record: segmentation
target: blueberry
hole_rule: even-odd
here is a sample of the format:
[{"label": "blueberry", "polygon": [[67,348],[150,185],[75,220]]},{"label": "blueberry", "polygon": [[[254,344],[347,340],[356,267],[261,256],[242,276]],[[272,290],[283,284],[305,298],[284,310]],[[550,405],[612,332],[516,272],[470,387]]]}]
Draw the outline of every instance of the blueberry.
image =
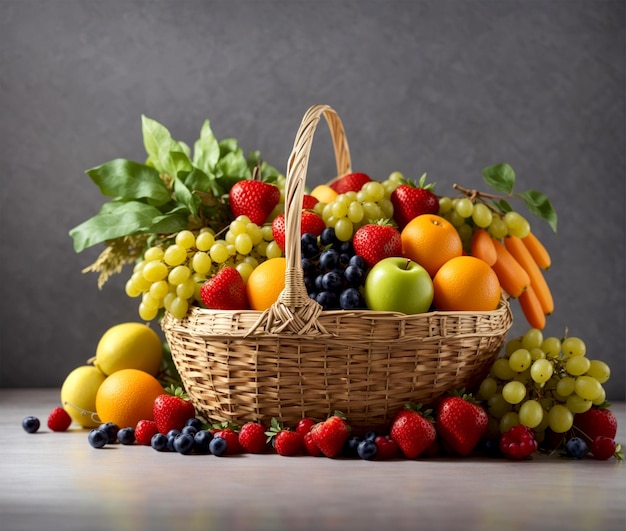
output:
[{"label": "blueberry", "polygon": [[322,291],[317,294],[316,300],[322,307],[324,310],[337,309],[338,305],[338,302],[336,294],[330,291]]},{"label": "blueberry", "polygon": [[175,451],[179,453],[184,455],[188,454],[193,450],[194,444],[194,437],[192,434],[183,432],[178,435],[174,438],[173,446]]},{"label": "blueberry", "polygon": [[363,270],[367,269],[367,265],[363,257],[355,254],[350,258],[349,265],[352,265],[358,267]]},{"label": "blueberry", "polygon": [[185,426],[191,426],[195,427],[198,431],[202,429],[202,421],[196,417],[192,417],[186,420]]},{"label": "blueberry", "polygon": [[315,283],[315,281],[316,277],[312,276],[305,275],[304,278],[304,283],[308,293],[310,294],[317,289]]},{"label": "blueberry", "polygon": [[348,265],[345,269],[343,274],[345,279],[349,285],[354,286],[359,286],[362,284],[364,277],[364,270],[357,266],[353,265]]},{"label": "blueberry", "polygon": [[347,253],[340,253],[339,256],[339,265],[343,267],[344,268],[349,264],[351,257],[351,255]]},{"label": "blueberry", "polygon": [[337,243],[338,241],[335,234],[335,229],[332,227],[326,227],[320,235],[320,243],[324,246],[332,245]]},{"label": "blueberry", "polygon": [[323,274],[321,274],[316,277],[315,276],[314,284],[315,288],[319,291],[321,291],[324,289],[323,286]]},{"label": "blueberry", "polygon": [[40,421],[37,417],[33,416],[27,416],[22,421],[22,426],[24,430],[28,433],[33,433],[37,432],[40,427]]},{"label": "blueberry", "polygon": [[364,436],[364,440],[374,441],[376,439],[377,435],[378,434],[374,431],[368,431]]},{"label": "blueberry", "polygon": [[213,438],[212,432],[202,429],[195,434],[194,439],[194,448],[196,452],[205,454],[210,452],[210,443]]},{"label": "blueberry", "polygon": [[337,250],[341,253],[345,253],[351,255],[355,254],[354,253],[354,249],[353,245],[352,240],[349,240],[341,242],[337,245]]},{"label": "blueberry", "polygon": [[303,256],[309,258],[316,257],[319,253],[319,249],[317,239],[315,235],[309,233],[305,233],[301,238],[301,251]]},{"label": "blueberry", "polygon": [[359,436],[353,435],[348,438],[344,446],[344,455],[351,457],[356,457],[358,454],[358,447],[360,443],[364,440]]},{"label": "blueberry", "polygon": [[363,297],[360,292],[355,288],[351,287],[342,291],[339,298],[339,302],[341,309],[348,310],[365,309],[365,303]]},{"label": "blueberry", "polygon": [[374,458],[377,452],[377,447],[374,441],[368,439],[364,439],[358,444],[357,450],[359,457],[366,460],[370,460]]},{"label": "blueberry", "polygon": [[164,451],[168,449],[168,438],[165,434],[157,433],[151,438],[151,447],[158,451]]},{"label": "blueberry", "polygon": [[107,432],[100,428],[96,428],[91,430],[88,436],[88,440],[90,445],[94,448],[100,448],[104,447],[107,443],[109,438]]},{"label": "blueberry", "polygon": [[327,249],[320,254],[319,264],[322,269],[329,271],[335,268],[339,263],[339,254],[336,250],[332,249]]},{"label": "blueberry", "polygon": [[314,275],[317,271],[317,267],[313,261],[309,258],[305,257],[301,259],[301,264],[303,272],[305,276],[310,275]]},{"label": "blueberry", "polygon": [[120,443],[124,445],[131,445],[135,442],[135,438],[134,429],[131,427],[126,427],[119,430],[117,434],[117,438]]},{"label": "blueberry", "polygon": [[192,436],[193,437],[199,430],[194,426],[189,426],[187,425],[182,428],[181,433],[182,434],[186,433]]},{"label": "blueberry", "polygon": [[582,459],[588,452],[588,447],[584,440],[578,437],[573,437],[566,441],[565,448],[566,456],[577,459]]},{"label": "blueberry", "polygon": [[211,454],[219,457],[225,455],[227,448],[227,442],[224,438],[220,437],[215,437],[209,442],[209,447]]},{"label": "blueberry", "polygon": [[108,439],[107,443],[111,444],[115,443],[117,440],[119,428],[115,423],[111,422],[107,422],[102,424],[97,428],[104,431],[107,435]]},{"label": "blueberry", "polygon": [[324,290],[333,291],[337,291],[341,288],[342,284],[342,277],[335,271],[329,271],[323,275],[322,280],[322,286]]}]

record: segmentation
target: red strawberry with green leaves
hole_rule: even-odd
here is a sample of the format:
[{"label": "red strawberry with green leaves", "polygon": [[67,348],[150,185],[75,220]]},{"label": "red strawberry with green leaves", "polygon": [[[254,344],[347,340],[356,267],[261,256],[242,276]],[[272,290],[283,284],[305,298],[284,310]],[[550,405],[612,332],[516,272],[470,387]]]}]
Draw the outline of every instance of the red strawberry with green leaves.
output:
[{"label": "red strawberry with green leaves", "polygon": [[342,413],[337,411],[334,414],[324,421],[318,423],[313,426],[310,431],[313,441],[319,449],[325,456],[330,458],[335,457],[340,454],[346,441],[349,436],[350,430]]},{"label": "red strawberry with green leaves", "polygon": [[624,457],[620,444],[610,437],[599,435],[594,438],[589,449],[593,457],[598,460],[607,460],[614,457],[619,461],[623,461]]},{"label": "red strawberry with green leaves", "polygon": [[349,173],[335,180],[328,185],[339,194],[343,194],[352,191],[356,192],[360,191],[363,185],[372,180],[366,173]]},{"label": "red strawberry with green leaves", "polygon": [[584,413],[577,413],[574,417],[574,428],[578,431],[585,442],[589,444],[598,436],[608,437],[614,439],[616,435],[618,426],[616,417],[606,404],[602,407],[593,406]]},{"label": "red strawberry with green leaves", "polygon": [[140,445],[150,446],[152,437],[159,432],[159,430],[154,420],[144,419],[146,420],[139,420],[135,427],[135,438],[136,442]]},{"label": "red strawberry with green leaves", "polygon": [[[311,211],[305,210],[301,212],[301,228],[300,235],[307,234],[312,234],[318,237],[326,227],[322,217]],[[285,218],[284,214],[280,214],[275,217],[272,223],[272,232],[274,240],[279,247],[284,253],[285,249]]]},{"label": "red strawberry with green leaves", "polygon": [[268,448],[265,432],[266,432],[266,428],[262,424],[255,422],[246,422],[241,428],[238,435],[239,443],[244,450],[251,453],[264,453]]},{"label": "red strawberry with green leaves", "polygon": [[153,415],[158,431],[163,434],[167,434],[172,429],[180,430],[184,427],[187,420],[195,417],[195,409],[188,397],[180,387],[176,387],[172,386],[166,388],[166,393],[157,396],[153,404]]},{"label": "red strawberry with green leaves", "polygon": [[205,281],[200,289],[200,294],[202,301],[207,308],[221,310],[246,310],[249,306],[246,293],[245,284],[241,275],[234,267],[224,267],[211,277]]},{"label": "red strawberry with green leaves", "polygon": [[434,184],[426,184],[426,174],[423,174],[417,185],[411,181],[404,179],[400,185],[393,191],[390,197],[391,202],[394,208],[394,212],[393,216],[400,229],[403,229],[411,220],[420,215],[425,214],[438,214],[439,210],[439,200],[433,191]]},{"label": "red strawberry with green leaves", "polygon": [[395,441],[402,452],[407,458],[412,459],[416,458],[435,442],[437,435],[431,415],[432,410],[421,411],[421,405],[407,404],[404,409],[400,410],[396,415],[392,423],[390,433],[390,437]]},{"label": "red strawberry with green leaves", "polygon": [[353,244],[355,253],[363,257],[368,266],[371,267],[384,258],[396,256],[402,256],[402,246],[401,235],[398,229],[390,225],[387,220],[380,220],[379,222],[366,224],[358,229],[353,237]]},{"label": "red strawberry with green leaves", "polygon": [[484,408],[474,401],[471,395],[462,395],[447,396],[438,404],[435,424],[437,433],[441,439],[450,450],[462,456],[468,456],[478,444],[486,430],[488,425],[488,415]]},{"label": "red strawberry with green leaves", "polygon": [[294,456],[302,452],[303,448],[303,439],[302,435],[292,430],[286,428],[281,425],[277,419],[272,418],[269,431],[265,432],[268,438],[268,442],[272,443],[275,451],[282,456]]},{"label": "red strawberry with green leaves", "polygon": [[229,195],[229,203],[231,212],[235,218],[241,215],[245,215],[254,223],[260,226],[266,221],[273,210],[278,204],[281,196],[279,188],[275,185],[258,180],[250,179],[245,179],[236,183],[230,190]]}]

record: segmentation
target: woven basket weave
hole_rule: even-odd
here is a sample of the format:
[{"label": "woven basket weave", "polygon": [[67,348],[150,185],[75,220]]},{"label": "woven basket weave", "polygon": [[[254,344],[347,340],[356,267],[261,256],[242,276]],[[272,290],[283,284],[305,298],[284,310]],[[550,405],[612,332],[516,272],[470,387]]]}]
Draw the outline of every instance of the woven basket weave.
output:
[{"label": "woven basket weave", "polygon": [[269,422],[273,418],[292,426],[305,416],[322,420],[336,409],[342,411],[354,429],[368,429],[388,425],[397,411],[407,402],[433,403],[446,392],[463,387],[471,387],[484,377],[502,346],[513,320],[508,302],[504,298],[494,312],[434,312],[412,315],[392,312],[358,311],[322,311],[321,306],[308,296],[301,267],[300,238],[300,214],[308,162],[313,136],[320,118],[324,116],[329,126],[334,148],[338,175],[349,173],[351,164],[348,146],[340,118],[330,106],[316,105],[309,109],[302,120],[287,167],[285,196],[286,260],[285,287],[276,303],[265,312],[211,310],[193,306],[184,318],[176,319],[167,313],[161,324],[183,384],[197,410],[212,422],[228,421],[240,424],[249,421]]}]

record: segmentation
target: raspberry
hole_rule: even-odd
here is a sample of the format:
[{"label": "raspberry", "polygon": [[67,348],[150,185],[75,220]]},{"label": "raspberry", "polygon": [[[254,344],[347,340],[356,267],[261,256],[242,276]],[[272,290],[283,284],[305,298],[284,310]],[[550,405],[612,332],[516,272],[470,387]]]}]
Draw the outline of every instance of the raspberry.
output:
[{"label": "raspberry", "polygon": [[383,435],[375,437],[374,441],[377,447],[376,458],[380,460],[392,459],[398,456],[399,450],[397,443],[388,435],[383,437]]},{"label": "raspberry", "polygon": [[520,424],[511,428],[501,436],[499,446],[501,452],[508,458],[519,460],[528,457],[537,450],[538,445],[533,433],[528,427]]},{"label": "raspberry", "polygon": [[136,442],[140,445],[150,446],[152,437],[159,432],[155,421],[151,420],[140,420],[137,424],[135,428],[135,436]]},{"label": "raspberry", "polygon": [[72,420],[68,413],[61,407],[55,407],[50,413],[47,420],[47,425],[50,430],[59,432],[66,431],[69,427],[72,421]]}]

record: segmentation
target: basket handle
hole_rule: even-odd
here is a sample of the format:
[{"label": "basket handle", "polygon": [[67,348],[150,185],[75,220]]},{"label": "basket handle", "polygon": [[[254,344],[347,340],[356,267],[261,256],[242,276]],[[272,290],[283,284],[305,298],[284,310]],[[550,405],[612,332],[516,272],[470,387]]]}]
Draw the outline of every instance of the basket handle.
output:
[{"label": "basket handle", "polygon": [[301,215],[308,164],[314,133],[321,117],[325,118],[329,128],[333,145],[338,176],[351,172],[351,163],[349,149],[342,122],[335,110],[327,105],[312,105],[305,114],[296,135],[293,148],[288,160],[285,187],[285,255],[286,261],[285,286],[277,301],[266,311],[261,316],[246,334],[247,336],[260,328],[267,333],[280,333],[286,330],[299,335],[329,335],[316,320],[322,309],[321,305],[309,297],[305,286],[301,261],[300,233],[301,229]]}]

